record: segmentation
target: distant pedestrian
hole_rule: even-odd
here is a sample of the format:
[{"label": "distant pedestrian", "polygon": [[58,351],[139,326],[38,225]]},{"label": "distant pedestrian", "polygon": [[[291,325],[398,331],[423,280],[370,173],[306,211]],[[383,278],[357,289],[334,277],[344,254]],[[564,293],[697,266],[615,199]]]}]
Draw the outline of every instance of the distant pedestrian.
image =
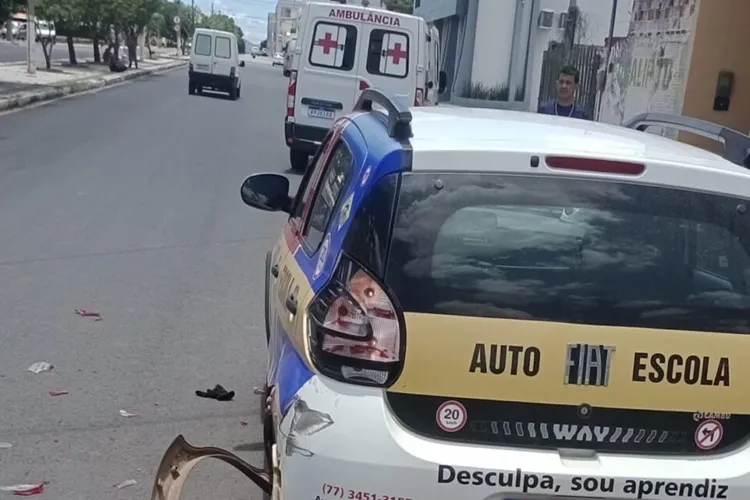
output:
[{"label": "distant pedestrian", "polygon": [[133,63],[135,64],[135,68],[138,69],[137,47],[138,43],[138,38],[133,28],[130,28],[127,38],[127,43],[128,53],[129,59],[128,68],[132,68]]},{"label": "distant pedestrian", "polygon": [[541,105],[538,111],[539,113],[560,116],[589,120],[591,119],[585,109],[579,106],[575,102],[575,94],[578,89],[580,78],[579,72],[574,66],[565,66],[560,70],[556,84],[556,99],[550,101]]}]

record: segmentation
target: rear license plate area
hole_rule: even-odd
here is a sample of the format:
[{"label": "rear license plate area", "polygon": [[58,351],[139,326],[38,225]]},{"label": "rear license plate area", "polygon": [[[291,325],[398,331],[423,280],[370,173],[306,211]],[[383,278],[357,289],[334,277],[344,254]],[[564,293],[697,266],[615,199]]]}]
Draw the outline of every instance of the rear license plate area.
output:
[{"label": "rear license plate area", "polygon": [[334,119],[335,113],[333,110],[324,109],[320,108],[316,108],[310,107],[308,110],[308,116],[316,118],[326,119],[330,120]]},{"label": "rear license plate area", "polygon": [[209,69],[209,65],[203,64],[196,64],[195,67],[197,71],[208,71]]}]

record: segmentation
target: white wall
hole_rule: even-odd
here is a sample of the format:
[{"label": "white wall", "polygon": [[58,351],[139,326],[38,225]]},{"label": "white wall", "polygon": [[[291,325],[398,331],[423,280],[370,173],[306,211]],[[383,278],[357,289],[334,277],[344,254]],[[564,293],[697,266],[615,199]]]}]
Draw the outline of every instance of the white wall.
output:
[{"label": "white wall", "polygon": [[478,4],[477,19],[475,34],[475,47],[472,65],[472,83],[480,83],[487,87],[509,84],[509,72],[516,6],[516,0],[479,0]]}]

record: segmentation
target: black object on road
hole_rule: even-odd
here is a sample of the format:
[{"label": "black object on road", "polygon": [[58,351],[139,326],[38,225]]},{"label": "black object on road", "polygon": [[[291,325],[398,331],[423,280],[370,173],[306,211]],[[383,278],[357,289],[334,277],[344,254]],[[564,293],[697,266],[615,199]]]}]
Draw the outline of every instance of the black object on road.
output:
[{"label": "black object on road", "polygon": [[228,391],[222,386],[218,384],[212,389],[208,389],[207,391],[195,391],[196,395],[200,397],[218,400],[219,401],[231,401],[235,395],[235,391]]}]

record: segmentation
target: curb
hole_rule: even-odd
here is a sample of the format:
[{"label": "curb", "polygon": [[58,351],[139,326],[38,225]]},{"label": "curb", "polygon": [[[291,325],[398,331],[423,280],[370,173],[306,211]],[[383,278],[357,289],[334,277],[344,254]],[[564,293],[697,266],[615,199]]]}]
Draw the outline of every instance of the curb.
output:
[{"label": "curb", "polygon": [[21,108],[34,104],[53,100],[68,96],[114,85],[149,75],[171,70],[188,64],[188,60],[177,60],[157,67],[122,73],[115,76],[109,76],[74,80],[62,85],[48,88],[43,90],[12,95],[7,98],[0,98],[0,113]]}]

